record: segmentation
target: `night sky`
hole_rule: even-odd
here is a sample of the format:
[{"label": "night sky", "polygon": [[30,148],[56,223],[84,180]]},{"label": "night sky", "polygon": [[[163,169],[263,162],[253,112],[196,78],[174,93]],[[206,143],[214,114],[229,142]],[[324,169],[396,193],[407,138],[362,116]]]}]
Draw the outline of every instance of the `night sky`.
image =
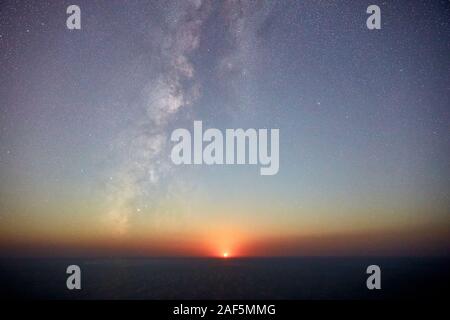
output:
[{"label": "night sky", "polygon": [[[5,1],[0,6],[0,254],[120,254],[212,256],[227,252],[234,255],[449,254],[450,244],[450,5],[448,1],[125,1]],[[205,128],[280,128],[280,170],[276,176],[259,176],[259,166],[174,166],[170,159],[170,133],[178,127],[192,130],[193,120],[202,120]],[[66,29],[66,8],[73,3],[81,7],[81,30]],[[381,8],[381,30],[368,30],[366,8],[373,3]]]}]

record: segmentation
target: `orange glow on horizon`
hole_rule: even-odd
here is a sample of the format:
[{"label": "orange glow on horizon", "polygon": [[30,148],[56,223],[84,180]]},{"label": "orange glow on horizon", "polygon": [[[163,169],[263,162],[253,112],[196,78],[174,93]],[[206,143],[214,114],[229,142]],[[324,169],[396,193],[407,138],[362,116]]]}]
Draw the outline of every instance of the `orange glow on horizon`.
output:
[{"label": "orange glow on horizon", "polygon": [[[104,256],[131,257],[205,257],[221,259],[232,259],[250,257],[279,256],[379,255],[439,255],[448,251],[450,236],[445,224],[435,225],[426,225],[406,230],[401,229],[368,231],[324,232],[320,234],[307,234],[303,235],[289,234],[276,236],[262,232],[258,234],[244,230],[227,228],[222,223],[218,229],[210,229],[206,232],[187,232],[183,233],[163,232],[151,235],[136,233],[112,236],[108,233],[99,232],[95,235],[88,232],[82,233],[75,230],[59,228],[39,232],[35,229],[17,231],[16,225],[7,223],[0,226],[0,255],[35,256],[85,256],[100,257]],[[432,239],[427,235],[433,234]]]}]

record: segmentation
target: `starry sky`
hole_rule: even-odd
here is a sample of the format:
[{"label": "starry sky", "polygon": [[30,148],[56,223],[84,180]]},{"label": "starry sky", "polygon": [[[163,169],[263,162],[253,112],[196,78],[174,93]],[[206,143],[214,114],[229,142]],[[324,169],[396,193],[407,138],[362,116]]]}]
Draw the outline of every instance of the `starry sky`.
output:
[{"label": "starry sky", "polygon": [[[0,255],[81,255],[216,256],[228,251],[231,256],[314,255],[448,255],[450,248],[450,148],[450,6],[448,1],[189,1],[5,1],[0,6]],[[204,128],[280,128],[280,170],[276,176],[259,176],[259,166],[174,166],[170,159],[170,133],[178,127],[192,130],[193,120],[202,120]],[[81,7],[81,30],[66,29],[66,8],[73,3]],[[381,30],[366,29],[367,9],[372,3],[381,7]]]}]

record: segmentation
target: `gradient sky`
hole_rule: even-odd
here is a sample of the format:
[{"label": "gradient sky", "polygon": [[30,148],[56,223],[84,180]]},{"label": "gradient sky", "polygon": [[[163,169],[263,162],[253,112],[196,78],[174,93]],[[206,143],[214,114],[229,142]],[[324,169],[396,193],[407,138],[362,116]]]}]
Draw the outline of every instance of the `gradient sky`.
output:
[{"label": "gradient sky", "polygon": [[[162,255],[215,256],[227,251],[233,256],[281,255],[449,254],[450,247],[449,150],[450,142],[450,4],[446,1],[213,1],[18,1],[3,1],[0,8],[0,255]],[[174,166],[170,159],[170,133],[177,128],[192,128],[194,120],[202,120],[205,128],[280,128],[280,172],[274,176],[259,176],[259,166]],[[69,32],[66,27],[66,9],[71,3],[81,6],[82,30]],[[382,30],[368,30],[366,8],[373,3],[381,7]]]}]

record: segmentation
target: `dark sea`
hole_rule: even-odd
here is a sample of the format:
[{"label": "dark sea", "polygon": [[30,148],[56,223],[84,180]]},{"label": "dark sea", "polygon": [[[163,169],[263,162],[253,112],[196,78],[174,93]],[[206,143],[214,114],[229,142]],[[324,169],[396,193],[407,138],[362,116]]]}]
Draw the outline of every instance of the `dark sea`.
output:
[{"label": "dark sea", "polygon": [[[0,298],[17,299],[264,299],[427,299],[442,298],[446,296],[450,281],[450,258],[393,258],[303,257],[301,258],[236,258],[220,259],[198,258],[135,258],[113,259],[0,259]],[[67,290],[66,285],[66,267],[73,264],[78,265],[81,269],[81,290]],[[381,290],[368,290],[366,286],[366,267],[373,264],[381,267]]]}]

